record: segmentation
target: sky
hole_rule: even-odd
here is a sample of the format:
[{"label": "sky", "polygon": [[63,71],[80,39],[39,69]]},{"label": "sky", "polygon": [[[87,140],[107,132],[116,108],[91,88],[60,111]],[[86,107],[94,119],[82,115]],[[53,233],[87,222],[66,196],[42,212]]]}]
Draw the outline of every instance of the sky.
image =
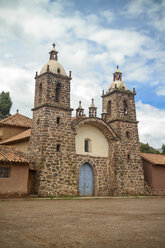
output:
[{"label": "sky", "polygon": [[112,81],[112,75],[118,65],[120,70],[123,74],[123,80],[126,84],[128,89],[136,88],[136,103],[138,124],[140,141],[146,143],[156,148],[160,148],[165,141],[165,0],[71,0],[0,0],[0,91],[9,91],[13,104],[11,111],[13,115],[19,108],[19,113],[31,117],[34,100],[35,72],[40,71],[44,64],[48,61],[51,45],[55,42],[58,53],[59,62],[63,65],[67,74],[72,70],[71,93],[71,104],[72,108],[76,109],[80,99],[87,115],[88,115],[88,108],[91,103],[91,98],[95,98],[95,104],[98,109],[98,116],[100,118],[102,101],[101,98],[102,90],[107,91]]}]

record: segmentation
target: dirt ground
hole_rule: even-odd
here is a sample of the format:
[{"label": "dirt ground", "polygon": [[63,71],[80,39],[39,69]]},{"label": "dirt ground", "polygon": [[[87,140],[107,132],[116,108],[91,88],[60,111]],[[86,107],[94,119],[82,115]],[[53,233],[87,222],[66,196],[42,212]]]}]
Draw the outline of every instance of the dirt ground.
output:
[{"label": "dirt ground", "polygon": [[37,199],[20,199],[0,200],[0,247],[5,248],[61,248],[121,248],[160,248],[165,247],[165,198],[125,199],[120,198],[114,199],[110,198],[108,199],[55,200]]}]

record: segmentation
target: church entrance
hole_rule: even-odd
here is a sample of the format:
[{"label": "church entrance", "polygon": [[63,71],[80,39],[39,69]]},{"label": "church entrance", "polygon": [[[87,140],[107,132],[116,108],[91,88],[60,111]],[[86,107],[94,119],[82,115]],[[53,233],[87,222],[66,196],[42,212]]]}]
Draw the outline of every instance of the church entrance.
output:
[{"label": "church entrance", "polygon": [[79,189],[80,195],[92,196],[93,194],[93,170],[91,166],[87,163],[85,163],[85,164],[81,166],[80,170],[79,183]]}]

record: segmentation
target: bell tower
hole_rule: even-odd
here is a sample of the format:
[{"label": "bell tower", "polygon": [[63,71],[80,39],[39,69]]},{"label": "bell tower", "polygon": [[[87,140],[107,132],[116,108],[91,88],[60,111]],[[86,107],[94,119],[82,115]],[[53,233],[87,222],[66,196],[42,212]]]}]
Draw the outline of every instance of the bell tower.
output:
[{"label": "bell tower", "polygon": [[136,117],[135,96],[135,89],[132,91],[127,89],[126,84],[122,80],[122,74],[117,66],[117,70],[113,74],[113,81],[110,86],[107,92],[102,94],[102,119],[110,125],[116,133],[119,139],[119,141],[112,148],[114,151],[114,173],[116,177],[116,184],[117,194],[139,194],[143,192],[144,186],[144,182],[143,173],[140,154],[140,146],[139,142],[138,129]]},{"label": "bell tower", "polygon": [[57,52],[55,48],[55,44],[54,43],[50,53],[49,61],[42,68],[39,75],[36,72],[35,81],[35,96],[33,112],[32,132],[30,140],[29,153],[31,157],[35,162],[34,166],[37,172],[37,188],[38,194],[43,196],[54,195],[73,195],[77,194],[76,180],[74,171],[75,165],[75,144],[73,131],[71,127],[71,116],[72,110],[70,107],[70,91],[71,71],[68,77],[62,65],[58,61]]}]

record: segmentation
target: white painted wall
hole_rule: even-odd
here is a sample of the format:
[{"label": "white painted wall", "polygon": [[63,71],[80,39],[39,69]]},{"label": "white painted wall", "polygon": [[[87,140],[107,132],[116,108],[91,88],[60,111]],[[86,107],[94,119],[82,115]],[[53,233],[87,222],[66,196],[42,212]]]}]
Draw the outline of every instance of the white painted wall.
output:
[{"label": "white painted wall", "polygon": [[[76,153],[79,154],[87,155],[88,154],[92,156],[108,157],[108,144],[107,140],[100,130],[94,126],[86,124],[85,124],[77,130],[77,134],[75,138],[76,146]],[[84,147],[84,140],[86,139],[90,139],[91,141],[91,147],[90,152],[85,152]]]}]

